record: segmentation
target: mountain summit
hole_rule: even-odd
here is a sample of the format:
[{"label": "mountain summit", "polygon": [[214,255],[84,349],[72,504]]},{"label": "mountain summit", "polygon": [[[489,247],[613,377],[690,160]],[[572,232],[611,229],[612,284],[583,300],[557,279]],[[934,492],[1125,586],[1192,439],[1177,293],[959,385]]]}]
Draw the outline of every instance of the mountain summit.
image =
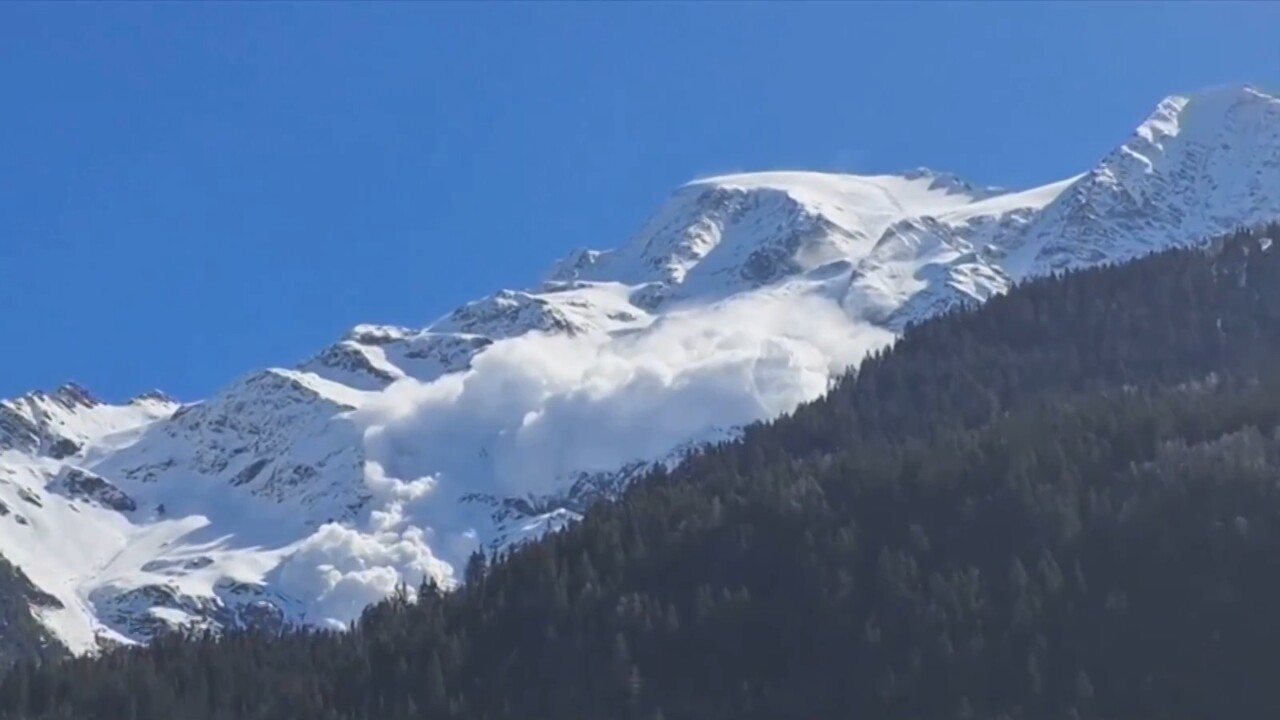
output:
[{"label": "mountain summit", "polygon": [[1166,98],[1129,138],[1082,175],[1019,192],[984,188],[928,169],[878,177],[798,172],[752,173],[702,179],[679,188],[637,234],[614,251],[579,250],[555,265],[537,289],[496,292],[419,329],[362,325],[299,366],[252,372],[205,402],[182,405],[153,392],[120,407],[102,403],[77,385],[0,403],[0,550],[41,593],[32,614],[73,652],[146,639],[162,629],[294,623],[343,624],[404,581],[415,583],[427,574],[453,583],[468,555],[557,528],[655,462],[674,462],[700,442],[730,437],[746,424],[786,412],[823,392],[832,376],[890,342],[907,324],[999,294],[1024,278],[1132,258],[1280,217],[1280,99],[1255,88],[1237,87]]}]

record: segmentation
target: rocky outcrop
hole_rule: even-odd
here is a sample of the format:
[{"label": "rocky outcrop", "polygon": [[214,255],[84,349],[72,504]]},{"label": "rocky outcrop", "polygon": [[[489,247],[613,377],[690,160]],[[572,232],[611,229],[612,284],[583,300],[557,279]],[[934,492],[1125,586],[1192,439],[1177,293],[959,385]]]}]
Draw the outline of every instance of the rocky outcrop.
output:
[{"label": "rocky outcrop", "polygon": [[102,477],[78,467],[65,466],[49,485],[49,489],[73,499],[94,504],[120,512],[132,512],[138,509],[138,505],[130,496]]}]

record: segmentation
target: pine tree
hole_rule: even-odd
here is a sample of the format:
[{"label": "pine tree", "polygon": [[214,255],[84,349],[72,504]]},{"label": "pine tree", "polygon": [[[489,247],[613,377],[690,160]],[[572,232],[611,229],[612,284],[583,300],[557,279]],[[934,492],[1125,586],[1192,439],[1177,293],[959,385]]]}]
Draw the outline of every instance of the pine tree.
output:
[{"label": "pine tree", "polygon": [[426,666],[425,687],[426,707],[438,710],[447,706],[448,700],[448,694],[442,665],[437,654],[433,650],[429,656]]}]

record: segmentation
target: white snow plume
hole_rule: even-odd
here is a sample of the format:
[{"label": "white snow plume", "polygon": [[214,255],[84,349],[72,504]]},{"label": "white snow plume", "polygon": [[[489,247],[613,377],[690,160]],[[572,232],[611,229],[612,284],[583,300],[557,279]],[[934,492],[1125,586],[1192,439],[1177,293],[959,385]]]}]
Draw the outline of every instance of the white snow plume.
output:
[{"label": "white snow plume", "polygon": [[336,522],[327,522],[294,547],[277,571],[275,582],[282,592],[301,601],[307,608],[307,622],[341,628],[359,616],[364,608],[387,597],[402,583],[414,587],[426,577],[433,577],[446,586],[453,583],[453,569],[433,553],[427,530],[407,523],[404,507],[425,497],[434,489],[434,480],[426,477],[405,481],[385,476],[379,463],[370,461],[365,464],[365,485],[372,495],[369,511],[363,527],[345,526]]},{"label": "white snow plume", "polygon": [[530,334],[498,342],[477,357],[470,370],[423,384],[408,378],[393,385],[354,415],[366,428],[366,453],[385,472],[385,482],[413,482],[413,478],[431,477],[437,486],[396,509],[434,531],[443,558],[457,562],[449,540],[439,535],[471,530],[471,519],[452,527],[440,524],[456,513],[455,499],[470,493],[489,493],[501,497],[548,493],[562,488],[564,479],[574,473],[613,470],[636,459],[656,459],[688,441],[784,412],[824,391],[831,376],[893,338],[888,331],[851,322],[834,302],[820,296],[783,294],[742,297],[712,306],[672,312],[642,330],[618,336]]}]

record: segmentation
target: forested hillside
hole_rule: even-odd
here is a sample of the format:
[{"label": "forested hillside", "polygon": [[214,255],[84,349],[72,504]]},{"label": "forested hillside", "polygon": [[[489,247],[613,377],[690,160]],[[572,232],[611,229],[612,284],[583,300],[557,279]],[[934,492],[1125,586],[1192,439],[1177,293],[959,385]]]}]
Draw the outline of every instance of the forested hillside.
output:
[{"label": "forested hillside", "polygon": [[1280,642],[1280,272],[1276,226],[1136,262],[1036,281],[971,312],[954,313],[911,329],[893,349],[871,358],[821,400],[638,482],[620,502],[600,506],[571,528],[489,563],[476,557],[461,591],[445,594],[430,587],[374,608],[348,633],[242,634],[188,641],[175,638],[102,657],[17,666],[0,680],[0,716],[121,720],[459,718],[479,720],[953,718],[1249,719],[1274,717],[1280,695],[1269,661]]}]

